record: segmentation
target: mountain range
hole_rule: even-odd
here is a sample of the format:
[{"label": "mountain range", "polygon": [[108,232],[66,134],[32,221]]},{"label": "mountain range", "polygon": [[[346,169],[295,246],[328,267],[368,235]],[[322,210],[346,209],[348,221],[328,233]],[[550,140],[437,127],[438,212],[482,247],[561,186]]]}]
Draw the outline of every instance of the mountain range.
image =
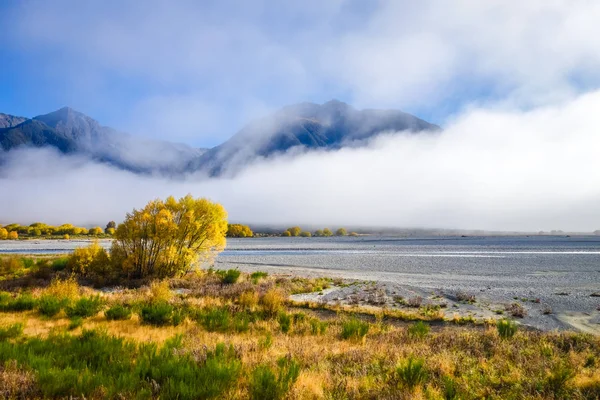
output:
[{"label": "mountain range", "polygon": [[440,127],[398,110],[378,110],[372,109],[358,110],[343,102],[333,100],[322,104],[304,103],[288,106],[268,116],[251,122],[225,142],[211,149],[194,148],[186,145],[164,141],[148,140],[103,126],[93,119],[68,107],[29,119],[0,113],[0,146],[5,152],[24,147],[53,147],[62,153],[88,157],[93,160],[136,173],[156,173],[170,175],[177,175],[197,172],[211,176],[234,175],[256,160],[273,157],[290,151],[333,150],[348,146],[362,146],[369,139],[383,132],[397,132],[401,134],[410,134],[439,131]]}]

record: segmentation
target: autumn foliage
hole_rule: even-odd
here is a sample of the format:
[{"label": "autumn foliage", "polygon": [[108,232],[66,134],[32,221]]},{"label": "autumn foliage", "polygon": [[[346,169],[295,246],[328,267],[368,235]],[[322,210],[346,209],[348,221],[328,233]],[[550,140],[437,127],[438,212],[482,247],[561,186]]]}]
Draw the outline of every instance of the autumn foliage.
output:
[{"label": "autumn foliage", "polygon": [[189,195],[178,200],[170,196],[166,201],[158,200],[151,201],[142,210],[133,210],[117,228],[110,253],[113,264],[122,269],[122,273],[133,278],[177,276],[189,271],[201,263],[211,260],[216,254],[224,249],[226,242],[225,236],[227,231],[227,213],[221,205],[202,198],[196,199]]},{"label": "autumn foliage", "polygon": [[250,228],[249,226],[240,224],[229,224],[228,227],[227,233],[227,237],[235,237],[237,238],[252,237],[255,235],[254,234]]}]

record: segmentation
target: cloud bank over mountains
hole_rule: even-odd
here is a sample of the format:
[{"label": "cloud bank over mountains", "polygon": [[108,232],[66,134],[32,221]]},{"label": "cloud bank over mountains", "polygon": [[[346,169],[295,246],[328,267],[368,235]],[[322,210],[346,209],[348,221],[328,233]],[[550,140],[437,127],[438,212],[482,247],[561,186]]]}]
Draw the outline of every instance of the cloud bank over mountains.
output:
[{"label": "cloud bank over mountains", "polygon": [[182,181],[140,176],[73,157],[65,157],[46,149],[13,152],[0,182],[2,189],[3,219],[25,221],[42,220],[54,223],[69,221],[84,224],[119,218],[133,207],[141,207],[151,198],[191,193],[196,196],[206,196],[225,205],[232,220],[253,223],[282,225],[293,223],[314,224],[538,231],[556,229],[587,232],[597,229],[600,218],[600,171],[597,154],[600,142],[596,127],[600,125],[600,90],[558,106],[548,106],[521,113],[474,109],[458,118],[441,133],[433,135],[381,135],[372,140],[367,147],[345,148],[336,151],[287,154],[252,165],[234,178],[202,180],[192,176]]}]

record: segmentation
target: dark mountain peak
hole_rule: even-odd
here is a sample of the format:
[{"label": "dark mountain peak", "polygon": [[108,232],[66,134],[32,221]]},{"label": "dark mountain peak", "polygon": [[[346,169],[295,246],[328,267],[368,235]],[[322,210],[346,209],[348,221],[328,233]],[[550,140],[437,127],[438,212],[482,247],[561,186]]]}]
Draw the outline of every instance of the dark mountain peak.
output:
[{"label": "dark mountain peak", "polygon": [[441,128],[416,117],[398,110],[358,110],[346,103],[335,99],[321,104],[305,102],[284,107],[271,115],[251,122],[226,142],[208,151],[190,164],[190,169],[204,171],[211,175],[234,174],[258,158],[266,158],[284,153],[293,148],[303,151],[313,149],[333,150],[346,146],[364,145],[368,139],[385,132],[412,134],[424,131],[435,132]]}]

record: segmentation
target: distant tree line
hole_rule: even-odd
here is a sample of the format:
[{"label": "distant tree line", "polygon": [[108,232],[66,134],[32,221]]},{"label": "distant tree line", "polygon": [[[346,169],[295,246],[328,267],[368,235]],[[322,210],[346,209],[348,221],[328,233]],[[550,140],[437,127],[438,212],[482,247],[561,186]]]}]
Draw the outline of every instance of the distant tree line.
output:
[{"label": "distant tree line", "polygon": [[227,234],[226,235],[227,237],[238,238],[253,237],[254,235],[253,231],[251,230],[249,226],[240,224],[228,224]]},{"label": "distant tree line", "polygon": [[[320,237],[330,237],[335,235],[329,228],[320,229],[312,233],[308,231],[303,231],[299,226],[295,226],[287,229],[282,233],[282,236],[287,237],[298,237],[296,236],[305,237],[313,237],[311,236]],[[357,232],[351,232],[349,235],[346,229],[342,227],[336,230],[335,236],[358,236]]]},{"label": "distant tree line", "polygon": [[78,227],[71,224],[65,224],[58,226],[54,226],[40,222],[36,222],[29,225],[22,225],[14,223],[3,226],[0,225],[0,240],[15,240],[21,237],[60,237],[68,239],[72,236],[89,236],[98,237],[103,235],[114,236],[116,229],[116,223],[110,220],[104,229],[98,226],[92,228]]}]

